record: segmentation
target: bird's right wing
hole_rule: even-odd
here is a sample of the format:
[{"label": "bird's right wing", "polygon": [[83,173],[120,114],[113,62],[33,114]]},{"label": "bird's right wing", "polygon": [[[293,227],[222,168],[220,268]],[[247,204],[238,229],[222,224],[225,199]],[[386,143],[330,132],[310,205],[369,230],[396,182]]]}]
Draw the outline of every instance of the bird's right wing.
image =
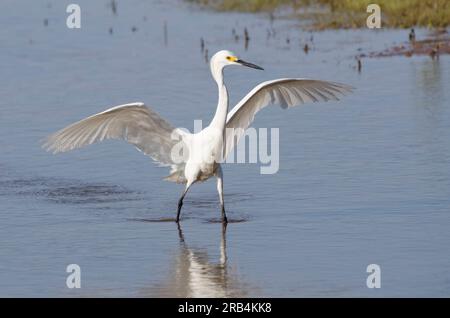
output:
[{"label": "bird's right wing", "polygon": [[353,87],[344,84],[326,81],[301,78],[285,78],[264,82],[258,85],[243,98],[227,115],[224,161],[228,155],[253,121],[257,112],[270,105],[278,105],[282,108],[285,109],[309,102],[315,102],[333,100],[339,100],[340,96],[352,91]]},{"label": "bird's right wing", "polygon": [[64,152],[107,139],[122,139],[137,147],[138,149],[162,165],[175,167],[181,164],[172,158],[172,150],[176,144],[180,142],[184,133],[183,131],[174,128],[154,111],[142,103],[132,103],[114,107],[102,112],[89,117],[73,124],[63,129],[48,137],[43,147],[48,151],[55,153]]}]

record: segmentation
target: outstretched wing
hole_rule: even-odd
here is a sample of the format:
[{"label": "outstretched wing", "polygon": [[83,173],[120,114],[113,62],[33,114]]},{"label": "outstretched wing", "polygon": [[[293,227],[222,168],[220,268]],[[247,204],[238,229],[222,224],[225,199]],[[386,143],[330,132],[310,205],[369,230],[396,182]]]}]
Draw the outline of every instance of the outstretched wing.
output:
[{"label": "outstretched wing", "polygon": [[287,78],[288,79],[280,79],[264,82],[258,85],[243,98],[227,115],[226,132],[226,145],[223,159],[225,160],[233,148],[238,143],[240,138],[244,135],[245,131],[253,121],[257,112],[268,105],[278,105],[284,109],[288,108],[309,102],[314,102],[334,100],[339,100],[340,96],[352,92],[353,88],[348,85],[332,82],[316,80]]},{"label": "outstretched wing", "polygon": [[114,107],[102,112],[89,117],[73,124],[63,129],[48,137],[43,147],[48,151],[55,153],[64,152],[107,139],[121,139],[125,140],[162,165],[175,168],[181,164],[173,160],[171,153],[174,146],[182,140],[183,131],[174,128],[154,111],[142,103],[132,103]]}]

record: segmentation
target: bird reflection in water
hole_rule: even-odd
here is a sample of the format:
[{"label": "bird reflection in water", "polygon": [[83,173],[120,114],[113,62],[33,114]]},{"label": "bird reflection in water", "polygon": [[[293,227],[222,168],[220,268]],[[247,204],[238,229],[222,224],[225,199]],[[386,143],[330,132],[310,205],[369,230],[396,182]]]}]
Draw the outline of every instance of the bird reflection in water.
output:
[{"label": "bird reflection in water", "polygon": [[152,290],[158,294],[151,296],[166,297],[190,297],[194,298],[201,297],[244,297],[248,294],[245,287],[239,280],[235,272],[229,268],[227,256],[226,241],[226,225],[222,224],[222,229],[220,247],[220,256],[218,261],[212,261],[206,252],[201,250],[189,247],[186,241],[180,224],[178,224],[178,232],[180,247],[179,252],[174,262],[175,266],[170,271],[170,277],[168,282]]}]

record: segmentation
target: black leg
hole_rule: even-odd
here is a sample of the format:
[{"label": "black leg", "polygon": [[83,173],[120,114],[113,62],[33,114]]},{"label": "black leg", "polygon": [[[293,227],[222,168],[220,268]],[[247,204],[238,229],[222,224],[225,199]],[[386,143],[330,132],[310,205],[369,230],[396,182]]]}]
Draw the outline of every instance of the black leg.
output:
[{"label": "black leg", "polygon": [[188,183],[180,198],[178,202],[178,206],[177,213],[176,222],[178,223],[180,219],[181,209],[183,205],[183,201],[185,196],[193,182],[189,182],[191,183]]},{"label": "black leg", "polygon": [[226,225],[228,222],[227,217],[226,215],[224,206],[222,204],[222,223]]},{"label": "black leg", "polygon": [[181,211],[181,207],[182,209],[184,195],[179,199],[178,204],[177,215],[176,220],[177,224],[179,222]]}]

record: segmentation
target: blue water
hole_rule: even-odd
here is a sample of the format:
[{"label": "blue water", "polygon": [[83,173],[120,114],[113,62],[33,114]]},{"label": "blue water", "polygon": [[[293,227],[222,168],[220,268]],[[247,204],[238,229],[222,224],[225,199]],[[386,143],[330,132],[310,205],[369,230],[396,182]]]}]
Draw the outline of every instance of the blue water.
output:
[{"label": "blue water", "polygon": [[[283,296],[287,297],[310,296],[450,296],[450,138],[449,56],[432,61],[430,57],[363,59],[362,73],[358,73],[354,56],[362,51],[382,50],[407,38],[407,30],[316,32],[308,55],[301,49],[312,34],[302,30],[295,20],[276,19],[272,25],[265,15],[209,12],[181,1],[119,0],[115,16],[106,1],[77,1],[82,10],[82,28],[74,31],[65,27],[65,4],[58,1],[3,1],[0,19],[0,150],[0,296],[124,297],[189,296]],[[169,172],[123,142],[111,141],[53,157],[40,148],[40,141],[49,134],[77,120],[121,103],[144,101],[175,126],[192,129],[195,118],[207,123],[215,112],[217,93],[200,47],[200,38],[204,37],[209,54],[224,48],[233,50],[243,58],[265,67],[265,72],[236,68],[224,72],[233,105],[260,81],[281,77],[309,77],[353,84],[357,91],[340,102],[309,105],[291,110],[267,109],[257,115],[254,127],[280,128],[280,170],[274,175],[260,175],[260,164],[224,165],[225,198],[229,217],[233,221],[224,231],[219,223],[211,222],[220,216],[215,180],[194,186],[186,198],[180,230],[174,222],[153,222],[174,217],[181,186],[160,180]],[[381,289],[366,288],[366,266],[373,263],[381,266]],[[81,289],[66,288],[66,266],[73,263],[81,267]],[[242,39],[244,26],[249,30],[250,42],[246,51]],[[276,36],[267,38],[267,28],[275,28]],[[241,37],[237,43],[232,36],[233,27]],[[426,30],[418,30],[418,37],[425,35]],[[163,35],[167,24],[167,40]]]}]

